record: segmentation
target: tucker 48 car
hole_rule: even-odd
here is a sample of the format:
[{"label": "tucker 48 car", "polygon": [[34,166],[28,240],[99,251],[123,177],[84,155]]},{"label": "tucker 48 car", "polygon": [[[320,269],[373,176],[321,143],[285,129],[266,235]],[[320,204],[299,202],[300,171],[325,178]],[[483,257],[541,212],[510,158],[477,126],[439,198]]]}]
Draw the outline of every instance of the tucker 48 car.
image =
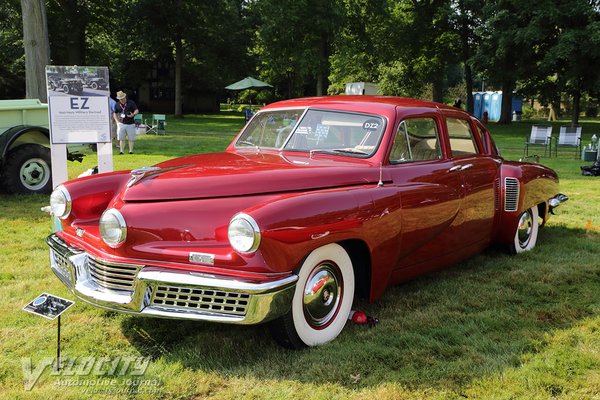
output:
[{"label": "tucker 48 car", "polygon": [[75,179],[57,187],[49,199],[58,230],[46,239],[51,251],[51,269],[77,297],[96,306],[140,315],[244,324],[253,324],[270,321],[272,334],[281,345],[294,348],[324,344],[338,336],[347,321],[355,295],[375,301],[388,286],[466,259],[494,243],[504,245],[514,254],[534,248],[540,228],[566,196],[559,193],[557,173],[536,163],[507,162],[500,156],[491,136],[480,122],[463,111],[436,103],[392,97],[341,96],[288,100],[269,105],[256,113],[224,152],[183,157],[144,168]]}]

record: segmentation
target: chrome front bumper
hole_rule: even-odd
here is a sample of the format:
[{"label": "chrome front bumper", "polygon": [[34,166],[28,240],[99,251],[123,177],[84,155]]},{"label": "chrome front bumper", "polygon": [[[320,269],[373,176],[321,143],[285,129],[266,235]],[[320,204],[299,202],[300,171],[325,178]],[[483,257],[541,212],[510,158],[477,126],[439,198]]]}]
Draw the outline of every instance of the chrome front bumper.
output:
[{"label": "chrome front bumper", "polygon": [[292,275],[282,279],[265,283],[254,283],[241,281],[225,277],[208,276],[200,273],[141,265],[116,263],[96,259],[81,250],[69,246],[54,233],[45,240],[50,248],[51,269],[75,296],[88,303],[111,310],[143,315],[170,318],[200,320],[240,324],[255,324],[273,319],[284,314],[290,309],[295,287],[297,276]]}]

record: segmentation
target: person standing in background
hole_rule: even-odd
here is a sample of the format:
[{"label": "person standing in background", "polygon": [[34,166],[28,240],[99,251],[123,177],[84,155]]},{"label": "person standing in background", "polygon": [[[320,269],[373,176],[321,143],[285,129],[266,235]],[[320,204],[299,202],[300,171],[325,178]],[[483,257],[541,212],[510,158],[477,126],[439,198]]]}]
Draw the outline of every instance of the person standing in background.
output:
[{"label": "person standing in background", "polygon": [[114,117],[117,123],[117,136],[119,143],[120,154],[123,154],[125,139],[127,137],[129,149],[129,154],[133,154],[134,145],[136,138],[136,133],[134,121],[135,115],[139,113],[137,106],[132,100],[128,100],[126,95],[122,90],[116,93],[118,102],[113,109]]},{"label": "person standing in background", "polygon": [[[111,142],[116,140],[117,138],[117,122],[115,118],[114,117],[114,111],[116,104],[117,106],[117,101],[115,101],[109,94],[109,109],[111,113],[110,132],[111,130]],[[115,141],[116,145],[118,146],[118,141]]]}]

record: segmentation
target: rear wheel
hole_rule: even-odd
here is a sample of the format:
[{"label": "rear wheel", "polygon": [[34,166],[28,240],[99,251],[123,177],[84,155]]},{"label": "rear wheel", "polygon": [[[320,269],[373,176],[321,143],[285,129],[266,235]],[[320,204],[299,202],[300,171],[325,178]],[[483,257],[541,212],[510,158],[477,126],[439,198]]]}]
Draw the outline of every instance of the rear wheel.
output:
[{"label": "rear wheel", "polygon": [[309,346],[317,346],[328,342],[336,338],[344,327],[351,309],[355,286],[352,262],[344,248],[337,244],[330,244],[312,251],[304,262],[300,270],[291,309],[287,314],[271,323],[271,332],[278,343],[285,347],[297,349]]},{"label": "rear wheel", "polygon": [[63,87],[62,88],[64,93],[68,94],[70,93],[70,89],[69,85],[63,85]]},{"label": "rear wheel", "polygon": [[6,190],[11,193],[48,193],[52,190],[51,171],[51,165],[50,150],[44,146],[33,144],[18,146],[8,154],[3,170],[2,179]]},{"label": "rear wheel", "polygon": [[513,241],[510,247],[513,254],[516,254],[531,250],[535,247],[537,240],[539,225],[538,216],[538,207],[534,206],[521,214],[515,233]]},{"label": "rear wheel", "polygon": [[92,82],[90,85],[91,89],[95,89],[94,90],[98,89],[98,83],[96,82]]}]

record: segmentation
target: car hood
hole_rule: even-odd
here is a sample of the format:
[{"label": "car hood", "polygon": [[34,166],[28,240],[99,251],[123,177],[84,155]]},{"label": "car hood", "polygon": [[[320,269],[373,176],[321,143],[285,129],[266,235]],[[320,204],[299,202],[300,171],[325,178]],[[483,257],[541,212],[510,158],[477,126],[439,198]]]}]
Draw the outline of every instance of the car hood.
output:
[{"label": "car hood", "polygon": [[159,169],[141,173],[139,179],[133,184],[131,180],[122,195],[124,201],[149,201],[212,198],[320,189],[379,182],[379,168],[364,160],[314,154],[311,158],[308,154],[286,155],[276,153],[224,152],[198,155],[174,159],[156,165]]}]

